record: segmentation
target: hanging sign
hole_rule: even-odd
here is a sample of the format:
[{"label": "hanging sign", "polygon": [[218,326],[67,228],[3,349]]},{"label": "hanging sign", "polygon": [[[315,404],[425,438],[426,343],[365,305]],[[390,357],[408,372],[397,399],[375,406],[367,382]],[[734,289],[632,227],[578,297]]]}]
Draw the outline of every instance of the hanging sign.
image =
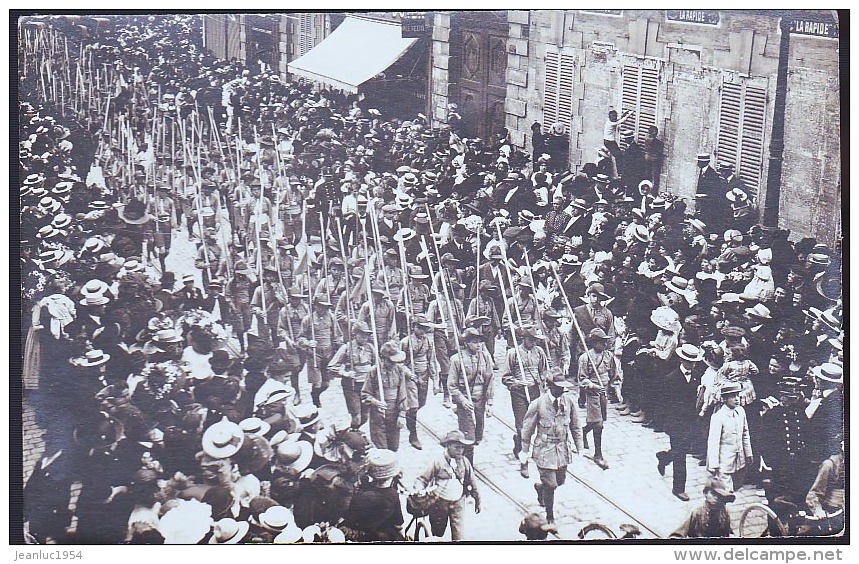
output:
[{"label": "hanging sign", "polygon": [[666,10],[666,20],[674,22],[692,23],[706,25],[718,25],[720,21],[720,15],[718,11],[710,10]]}]

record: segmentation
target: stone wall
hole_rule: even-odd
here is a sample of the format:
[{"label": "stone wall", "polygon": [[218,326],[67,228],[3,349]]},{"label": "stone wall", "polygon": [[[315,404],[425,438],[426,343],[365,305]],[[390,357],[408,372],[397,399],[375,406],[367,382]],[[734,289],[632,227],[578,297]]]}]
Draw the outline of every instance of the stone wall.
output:
[{"label": "stone wall", "polygon": [[[573,57],[575,65],[571,162],[581,164],[594,158],[608,107],[620,105],[621,71],[624,64],[643,61],[660,69],[657,123],[666,148],[662,188],[690,199],[695,191],[695,155],[700,150],[714,151],[717,142],[720,92],[722,81],[750,81],[768,91],[760,192],[764,200],[780,40],[779,13],[720,12],[718,26],[667,21],[663,10],[625,10],[619,17],[569,10],[565,11],[511,11],[508,47],[507,125],[514,143],[530,152],[530,125],[542,120],[545,50],[554,48]],[[814,236],[832,242],[840,221],[840,123],[837,40],[792,36],[791,49],[780,223],[798,234]]]},{"label": "stone wall", "polygon": [[451,14],[442,12],[436,12],[433,21],[430,85],[431,89],[429,93],[432,116],[428,116],[435,127],[446,122],[447,114],[447,105],[450,99],[450,75],[449,71],[450,51]]}]

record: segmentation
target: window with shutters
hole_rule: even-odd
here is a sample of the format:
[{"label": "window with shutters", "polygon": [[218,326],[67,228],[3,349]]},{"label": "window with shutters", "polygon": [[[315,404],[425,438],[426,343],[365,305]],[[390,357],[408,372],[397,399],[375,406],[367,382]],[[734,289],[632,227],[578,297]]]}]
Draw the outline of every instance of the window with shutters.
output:
[{"label": "window with shutters", "polygon": [[573,108],[574,59],[571,55],[549,51],[546,55],[544,95],[543,106],[543,125],[547,129],[557,122],[563,123],[568,136],[571,131]]},{"label": "window with shutters", "polygon": [[313,40],[314,30],[313,14],[301,14],[299,24],[300,32],[299,55],[304,55],[313,48],[314,44]]},{"label": "window with shutters", "polygon": [[766,88],[748,84],[744,82],[723,82],[720,97],[719,125],[716,157],[719,164],[729,164],[734,166],[735,173],[745,184],[750,197],[756,197],[760,187],[762,174],[764,151],[764,139],[767,93]]},{"label": "window with shutters", "polygon": [[637,64],[625,64],[622,71],[621,113],[629,109],[635,113],[634,117],[627,121],[621,126],[624,131],[633,131],[637,142],[641,143],[645,141],[649,127],[656,125],[659,94],[659,68]]}]

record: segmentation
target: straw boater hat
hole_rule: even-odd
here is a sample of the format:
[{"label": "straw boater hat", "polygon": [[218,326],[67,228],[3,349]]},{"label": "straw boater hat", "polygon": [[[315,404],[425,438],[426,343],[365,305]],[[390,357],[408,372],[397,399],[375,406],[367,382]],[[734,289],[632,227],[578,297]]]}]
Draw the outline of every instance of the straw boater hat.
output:
[{"label": "straw boater hat", "polygon": [[746,308],[746,312],[751,316],[758,318],[765,319],[772,319],[770,310],[764,304],[760,304],[760,303],[751,308]]},{"label": "straw boater hat", "polygon": [[295,523],[293,514],[291,510],[285,507],[278,505],[270,507],[260,514],[256,520],[260,526],[270,531],[281,531],[291,524]]},{"label": "straw boater hat", "polygon": [[[638,224],[633,227],[632,234],[635,239],[640,242],[646,243],[650,242],[651,239],[649,231],[647,227],[643,225]],[[633,210],[636,211],[641,211],[639,210]]]},{"label": "straw boater hat", "polygon": [[99,349],[94,349],[86,352],[84,356],[77,359],[76,365],[82,367],[92,367],[99,366],[110,360],[111,355],[105,353]]},{"label": "straw boater hat", "polygon": [[393,239],[399,242],[404,242],[410,240],[416,236],[416,231],[407,227],[405,227],[400,229],[394,234]]},{"label": "straw boater hat", "polygon": [[166,329],[162,329],[157,331],[152,338],[152,341],[159,343],[172,343],[181,342],[183,338],[180,331],[175,328],[168,328]]},{"label": "straw boater hat", "polygon": [[38,230],[37,237],[41,239],[49,239],[61,234],[61,231],[57,229],[52,225],[46,225]]},{"label": "straw boater hat", "polygon": [[825,363],[812,369],[813,375],[821,380],[832,383],[843,384],[843,368],[837,364],[831,363]]},{"label": "straw boater hat", "polygon": [[51,225],[56,229],[63,229],[69,226],[72,222],[72,217],[64,213],[60,213],[52,219]]},{"label": "straw boater hat", "polygon": [[81,252],[84,253],[97,254],[105,248],[105,243],[100,238],[96,237],[91,237],[86,240],[82,248]]},{"label": "straw boater hat", "polygon": [[271,426],[268,422],[256,417],[252,417],[243,420],[238,423],[243,432],[249,435],[264,436],[270,431]]},{"label": "straw boater hat", "polygon": [[730,303],[742,303],[739,294],[731,292],[726,292],[717,300],[713,303],[719,304]]},{"label": "straw boater hat", "polygon": [[74,257],[73,253],[59,249],[50,250],[41,252],[38,259],[34,261],[41,266],[42,269],[54,268],[58,268],[69,262]]},{"label": "straw boater hat", "polygon": [[676,349],[677,356],[684,360],[692,362],[699,362],[703,360],[704,356],[704,351],[697,346],[687,343]]},{"label": "straw boater hat", "polygon": [[39,183],[44,181],[46,177],[40,173],[35,173],[27,176],[23,183],[24,185],[29,186],[35,185]]},{"label": "straw boater hat", "polygon": [[239,425],[230,421],[225,416],[221,421],[210,426],[204,433],[202,439],[202,443],[203,451],[213,458],[221,459],[228,458],[236,454],[239,450],[244,441],[244,433]]},{"label": "straw boater hat", "polygon": [[79,303],[84,306],[97,306],[104,305],[110,302],[110,298],[109,298],[103,294],[97,293],[96,294],[86,295]]},{"label": "straw boater hat", "polygon": [[730,382],[730,381],[723,384],[720,388],[720,394],[722,396],[736,393],[740,393],[742,390],[742,384],[739,382]]},{"label": "straw boater hat", "polygon": [[424,273],[420,266],[410,266],[408,270],[409,276],[414,279],[419,280],[428,279],[429,275]]},{"label": "straw boater hat", "polygon": [[387,449],[371,449],[367,456],[367,470],[370,477],[375,481],[380,481],[398,476],[402,471],[398,462],[396,453]]},{"label": "straw boater hat", "polygon": [[583,199],[577,198],[572,201],[570,205],[574,208],[579,209],[585,211],[587,211],[588,207],[587,206],[587,202]]},{"label": "straw boater hat", "polygon": [[670,280],[665,283],[666,288],[676,293],[680,294],[684,294],[688,288],[688,280],[679,276],[675,276]]},{"label": "straw boater hat", "polygon": [[306,429],[318,423],[320,419],[320,415],[318,409],[311,404],[302,404],[295,407],[292,414],[298,419],[300,429]]}]

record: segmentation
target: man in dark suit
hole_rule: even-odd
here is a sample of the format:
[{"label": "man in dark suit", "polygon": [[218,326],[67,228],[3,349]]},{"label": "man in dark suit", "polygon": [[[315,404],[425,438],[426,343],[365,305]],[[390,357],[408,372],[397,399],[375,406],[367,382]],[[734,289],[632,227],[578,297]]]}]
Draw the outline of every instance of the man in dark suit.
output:
[{"label": "man in dark suit", "polygon": [[665,428],[670,440],[670,450],[656,452],[658,472],[664,475],[667,464],[673,464],[673,479],[672,492],[679,500],[686,501],[690,499],[685,490],[687,472],[686,463],[686,456],[690,448],[690,441],[697,417],[696,410],[697,393],[700,382],[700,363],[703,359],[703,351],[693,344],[685,344],[674,351],[680,359],[680,365],[661,379],[661,394],[663,401],[662,409],[667,414]]},{"label": "man in dark suit", "polygon": [[522,210],[531,210],[535,208],[537,204],[537,198],[532,189],[526,185],[525,181],[521,179],[519,173],[512,171],[505,180],[498,184],[494,197],[495,209],[504,209],[510,212],[510,217],[515,217]]},{"label": "man in dark suit", "polygon": [[699,172],[696,195],[695,208],[701,220],[714,231],[719,232],[723,231],[725,223],[732,217],[727,208],[725,195],[726,191],[724,178],[710,165],[711,154],[707,153],[700,153],[697,158]]},{"label": "man in dark suit", "polygon": [[826,363],[812,369],[814,376],[815,388],[811,402],[804,412],[809,419],[809,443],[811,447],[811,459],[814,464],[818,465],[829,456],[834,449],[839,448],[840,438],[843,434],[844,420],[843,367],[833,363]]}]

